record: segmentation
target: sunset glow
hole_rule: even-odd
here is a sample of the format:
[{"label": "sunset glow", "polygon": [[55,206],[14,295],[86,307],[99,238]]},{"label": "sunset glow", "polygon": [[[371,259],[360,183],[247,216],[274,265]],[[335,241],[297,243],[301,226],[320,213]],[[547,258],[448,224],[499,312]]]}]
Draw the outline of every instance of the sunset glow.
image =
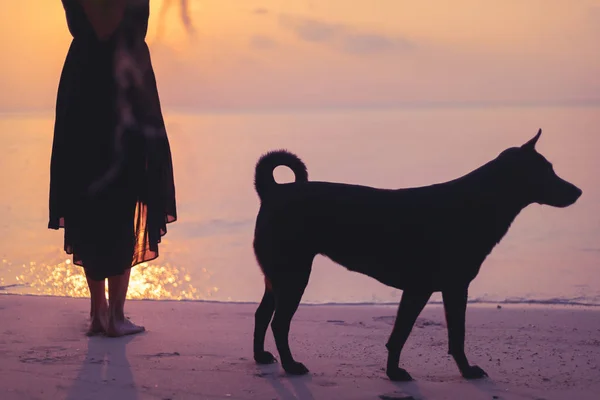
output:
[{"label": "sunset glow", "polygon": [[[200,276],[196,276],[194,281],[204,283],[202,288],[195,287],[191,282],[192,278],[185,268],[172,265],[168,263],[164,264],[152,262],[141,264],[131,270],[131,274],[127,299],[149,299],[196,300],[209,300],[219,289],[210,283],[211,273],[204,268]],[[9,286],[17,293],[23,288],[38,295],[78,297],[89,297],[88,287],[83,269],[72,264],[71,259],[66,259],[54,264],[39,263],[32,261],[27,265],[13,265],[7,260],[2,260],[1,267],[6,275],[12,273],[11,280],[15,282]],[[4,278],[0,278],[0,287],[4,286]],[[108,297],[108,286],[105,291]]]},{"label": "sunset glow", "polygon": [[[179,6],[173,2],[161,19],[162,0],[151,0],[151,27],[147,39],[150,44],[164,106],[200,109],[240,109],[281,106],[286,107],[357,106],[439,102],[506,102],[510,103],[597,102],[600,91],[600,52],[597,45],[600,35],[600,0],[569,2],[557,0],[490,1],[464,0],[450,3],[443,0],[413,1],[382,0],[375,3],[363,0],[350,3],[344,0],[317,2],[294,0],[189,0],[195,35],[189,36],[181,22]],[[0,111],[19,111],[33,109],[52,110],[59,76],[70,40],[60,0],[30,0],[26,2],[3,2],[0,6],[0,26],[2,61],[0,68],[0,90],[6,94],[0,101]]]}]

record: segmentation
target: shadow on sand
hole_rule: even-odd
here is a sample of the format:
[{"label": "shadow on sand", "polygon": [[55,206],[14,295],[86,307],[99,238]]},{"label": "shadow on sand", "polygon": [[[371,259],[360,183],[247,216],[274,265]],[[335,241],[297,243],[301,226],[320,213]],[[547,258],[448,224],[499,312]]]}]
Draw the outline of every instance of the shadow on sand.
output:
[{"label": "shadow on sand", "polygon": [[138,396],[137,390],[130,364],[127,358],[126,349],[127,344],[134,340],[135,336],[129,336],[118,338],[98,337],[87,338],[87,354],[76,378],[66,397],[67,400],[77,400],[123,398],[130,400],[136,400]]}]

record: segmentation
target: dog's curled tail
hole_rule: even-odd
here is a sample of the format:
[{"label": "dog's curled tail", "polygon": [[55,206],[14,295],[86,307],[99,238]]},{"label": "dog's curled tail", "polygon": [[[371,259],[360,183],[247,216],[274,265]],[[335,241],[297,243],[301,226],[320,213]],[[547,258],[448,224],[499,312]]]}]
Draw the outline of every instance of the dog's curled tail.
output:
[{"label": "dog's curled tail", "polygon": [[254,184],[259,197],[263,201],[266,194],[274,187],[278,185],[273,176],[273,170],[279,166],[286,166],[292,170],[295,176],[295,182],[308,182],[308,174],[306,166],[299,157],[285,150],[275,150],[267,153],[260,158],[256,165]]}]

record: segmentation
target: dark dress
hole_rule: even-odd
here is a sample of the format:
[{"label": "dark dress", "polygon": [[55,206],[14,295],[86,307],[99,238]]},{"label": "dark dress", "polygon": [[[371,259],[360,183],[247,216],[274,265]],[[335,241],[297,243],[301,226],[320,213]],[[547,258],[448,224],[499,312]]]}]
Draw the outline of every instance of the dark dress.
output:
[{"label": "dark dress", "polygon": [[130,267],[158,257],[158,244],[167,230],[166,224],[176,220],[175,190],[171,155],[149,53],[145,40],[149,14],[149,0],[137,0],[127,7],[123,20],[114,34],[107,40],[99,41],[78,0],[62,0],[69,28],[73,38],[62,72],[58,90],[50,173],[49,228],[54,229],[64,228],[64,250],[73,256],[73,263],[84,267],[89,278],[96,280],[122,274]]}]

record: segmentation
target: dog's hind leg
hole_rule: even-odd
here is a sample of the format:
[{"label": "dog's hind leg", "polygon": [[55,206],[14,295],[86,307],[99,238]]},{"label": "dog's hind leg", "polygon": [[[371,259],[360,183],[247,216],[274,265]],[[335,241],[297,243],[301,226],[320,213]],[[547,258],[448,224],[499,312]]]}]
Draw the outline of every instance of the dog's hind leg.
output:
[{"label": "dog's hind leg", "polygon": [[255,313],[254,345],[254,359],[259,364],[269,364],[277,361],[271,353],[264,350],[264,344],[266,332],[267,330],[275,309],[275,297],[271,288],[269,288],[265,277],[265,291],[260,304]]},{"label": "dog's hind leg", "polygon": [[271,325],[283,369],[288,373],[294,375],[302,375],[308,373],[308,369],[301,363],[295,361],[291,353],[289,345],[289,333],[291,321],[298,307],[305,289],[308,283],[311,268],[310,264],[304,264],[298,265],[294,266],[285,272],[291,271],[279,280],[273,282],[273,288],[275,296],[276,306],[275,313]]},{"label": "dog's hind leg", "polygon": [[448,331],[449,345],[449,353],[454,359],[463,377],[467,379],[474,379],[481,378],[487,375],[484,370],[477,366],[469,364],[464,350],[465,332],[465,318],[468,295],[468,286],[457,289],[450,289],[442,291],[443,300]]},{"label": "dog's hind leg", "polygon": [[416,290],[405,290],[403,293],[392,333],[386,345],[388,352],[388,356],[386,373],[390,380],[395,381],[409,381],[413,379],[407,371],[399,367],[400,354],[403,348],[417,318],[423,309],[433,292],[426,290],[422,291]]}]

